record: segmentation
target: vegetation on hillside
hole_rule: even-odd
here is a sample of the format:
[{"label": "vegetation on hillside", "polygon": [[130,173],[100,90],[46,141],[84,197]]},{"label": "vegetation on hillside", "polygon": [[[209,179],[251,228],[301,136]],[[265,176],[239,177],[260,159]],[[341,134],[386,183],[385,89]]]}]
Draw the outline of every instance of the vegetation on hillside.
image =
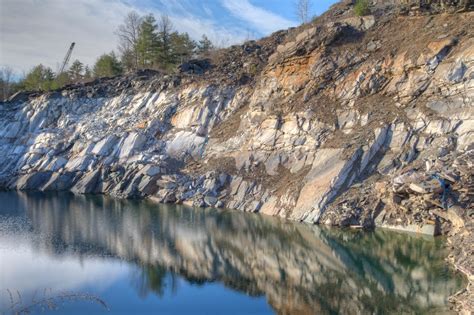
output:
[{"label": "vegetation on hillside", "polygon": [[123,70],[121,63],[114,52],[109,53],[101,55],[97,60],[95,64],[93,69],[93,73],[94,77],[111,77],[122,74]]},{"label": "vegetation on hillside", "polygon": [[358,16],[364,16],[369,14],[370,13],[369,4],[368,0],[357,0],[354,6],[354,13]]},{"label": "vegetation on hillside", "polygon": [[89,81],[96,78],[111,77],[144,69],[153,69],[168,72],[174,71],[178,65],[198,56],[206,56],[215,48],[211,40],[205,35],[198,41],[193,40],[188,33],[180,33],[176,31],[169,17],[162,14],[157,20],[152,13],[142,17],[135,12],[130,12],[125,18],[122,25],[118,27],[115,33],[118,38],[118,53],[112,51],[99,56],[91,68],[78,60],[73,61],[69,68],[61,73],[56,73],[49,67],[40,64],[32,68],[19,79],[14,74],[12,69],[8,67],[0,68],[0,101],[5,100],[18,91],[22,90],[31,91],[47,91],[57,89],[69,84]]}]

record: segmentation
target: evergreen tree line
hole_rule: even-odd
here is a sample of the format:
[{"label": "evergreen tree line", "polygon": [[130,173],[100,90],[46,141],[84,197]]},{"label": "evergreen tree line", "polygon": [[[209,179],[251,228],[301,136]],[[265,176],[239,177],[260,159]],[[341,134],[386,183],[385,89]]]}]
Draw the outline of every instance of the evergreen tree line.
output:
[{"label": "evergreen tree line", "polygon": [[134,12],[130,12],[125,18],[123,24],[117,28],[116,33],[118,40],[118,54],[112,51],[98,57],[92,68],[77,60],[73,61],[69,68],[62,73],[56,75],[51,68],[41,64],[34,67],[24,75],[22,79],[18,81],[13,80],[13,73],[10,67],[4,67],[0,69],[0,100],[6,99],[17,91],[22,90],[32,91],[37,90],[44,91],[57,89],[68,84],[89,81],[95,78],[110,77],[143,69],[155,69],[170,72],[174,70],[176,66],[197,56],[205,56],[213,50],[214,46],[207,36],[203,35],[201,40],[197,42],[190,38],[189,34],[176,32],[172,23],[168,16],[162,14],[158,20],[151,14],[141,16]]},{"label": "evergreen tree line", "polygon": [[30,91],[47,91],[57,89],[68,84],[90,80],[94,78],[94,72],[91,71],[90,68],[78,60],[75,60],[71,65],[68,70],[56,75],[51,68],[40,64],[34,67],[24,75],[22,79],[18,80],[14,80],[13,70],[9,67],[4,67],[0,68],[0,101],[8,99],[8,97],[21,90]]},{"label": "evergreen tree line", "polygon": [[126,17],[123,24],[118,27],[116,34],[119,39],[120,64],[125,72],[134,71],[140,69],[157,69],[171,71],[178,65],[192,58],[196,55],[203,55],[207,54],[215,48],[213,44],[204,34],[199,42],[193,41],[187,33],[180,33],[174,30],[174,26],[168,16],[162,14],[157,21],[152,13],[142,17],[135,12],[130,12]]}]

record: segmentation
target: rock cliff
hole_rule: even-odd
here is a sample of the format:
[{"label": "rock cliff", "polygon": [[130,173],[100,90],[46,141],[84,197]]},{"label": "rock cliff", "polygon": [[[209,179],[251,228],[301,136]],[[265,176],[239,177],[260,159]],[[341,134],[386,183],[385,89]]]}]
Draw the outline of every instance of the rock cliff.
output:
[{"label": "rock cliff", "polygon": [[[472,1],[373,1],[370,16],[354,16],[351,2],[340,2],[311,23],[216,52],[209,60],[195,60],[181,66],[178,74],[169,75],[146,70],[126,77],[102,79],[49,93],[23,93],[0,105],[0,186],[7,189],[30,190],[69,190],[75,193],[100,193],[129,198],[148,198],[165,203],[180,203],[202,207],[223,207],[283,217],[293,220],[334,225],[386,226],[453,234],[472,244],[474,105],[474,17]],[[471,278],[473,273],[472,250],[468,248],[453,256],[454,264]],[[462,309],[474,309],[472,293],[467,293]]]}]

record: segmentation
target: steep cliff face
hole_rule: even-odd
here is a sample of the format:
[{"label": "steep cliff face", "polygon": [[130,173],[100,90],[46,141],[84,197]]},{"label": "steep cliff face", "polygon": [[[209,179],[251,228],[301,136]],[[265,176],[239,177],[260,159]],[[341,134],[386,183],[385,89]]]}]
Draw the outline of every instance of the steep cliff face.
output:
[{"label": "steep cliff face", "polygon": [[[161,202],[230,208],[284,217],[294,220],[337,225],[432,225],[445,231],[454,228],[472,231],[472,173],[474,129],[474,15],[471,1],[401,2],[382,2],[372,7],[372,16],[354,17],[351,3],[340,3],[310,24],[277,33],[265,39],[220,51],[208,62],[194,62],[181,66],[179,74],[166,76],[156,72],[143,72],[127,77],[104,79],[85,85],[72,86],[53,93],[20,95],[0,106],[0,185],[5,188],[24,190],[70,190],[76,193],[102,193],[125,197],[147,197]],[[468,264],[468,273],[472,274],[472,264]],[[452,204],[457,211],[448,211]]]}]

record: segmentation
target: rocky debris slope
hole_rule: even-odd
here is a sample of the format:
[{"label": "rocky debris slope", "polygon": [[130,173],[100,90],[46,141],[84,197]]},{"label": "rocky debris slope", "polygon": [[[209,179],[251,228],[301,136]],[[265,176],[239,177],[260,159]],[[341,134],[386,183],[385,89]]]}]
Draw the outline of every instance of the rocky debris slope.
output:
[{"label": "rocky debris slope", "polygon": [[[369,16],[354,16],[351,2],[341,2],[311,23],[218,52],[208,60],[191,62],[180,67],[180,74],[169,75],[148,71],[120,78],[104,79],[50,93],[21,94],[0,105],[0,186],[8,189],[31,190],[70,190],[76,193],[101,193],[130,198],[146,197],[160,202],[229,208],[278,216],[293,220],[334,225],[372,227],[376,225],[410,229],[430,233],[454,231],[461,224],[465,232],[472,221],[472,155],[474,135],[474,15],[471,1],[387,2],[375,1]],[[472,255],[459,254],[464,255],[472,266]]]},{"label": "rocky debris slope", "polygon": [[424,1],[416,0],[375,0],[374,2],[378,4],[378,8],[388,8],[392,10],[396,10],[399,14],[414,16],[422,14],[447,13],[456,13],[470,11],[474,9],[474,1],[470,0],[422,0]]}]

